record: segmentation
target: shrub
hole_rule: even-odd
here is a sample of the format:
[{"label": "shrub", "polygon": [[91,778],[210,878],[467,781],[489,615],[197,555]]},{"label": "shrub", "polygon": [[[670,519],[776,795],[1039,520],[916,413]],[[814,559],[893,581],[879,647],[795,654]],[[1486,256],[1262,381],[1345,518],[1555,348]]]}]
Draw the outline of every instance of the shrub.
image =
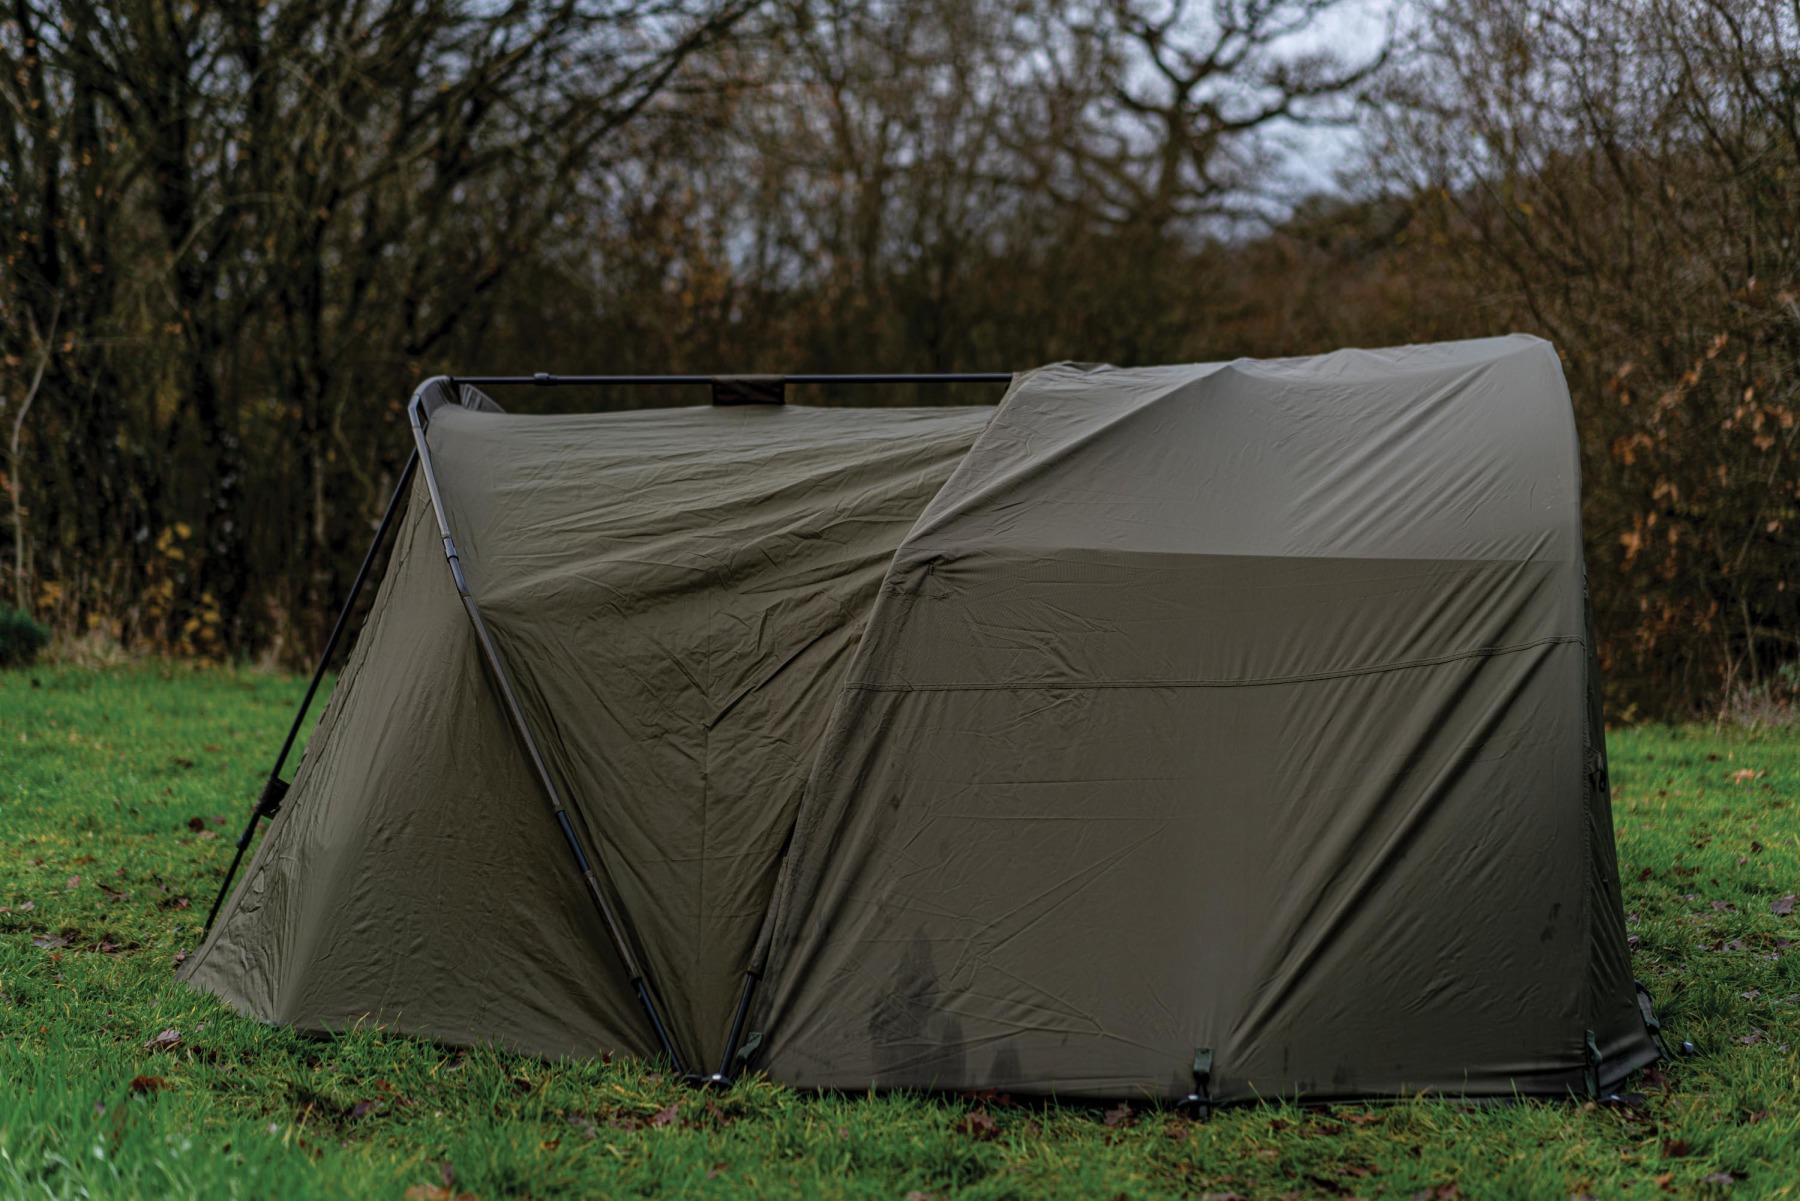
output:
[{"label": "shrub", "polygon": [[32,662],[38,653],[49,641],[48,631],[28,614],[15,608],[0,606],[0,667],[24,666]]}]

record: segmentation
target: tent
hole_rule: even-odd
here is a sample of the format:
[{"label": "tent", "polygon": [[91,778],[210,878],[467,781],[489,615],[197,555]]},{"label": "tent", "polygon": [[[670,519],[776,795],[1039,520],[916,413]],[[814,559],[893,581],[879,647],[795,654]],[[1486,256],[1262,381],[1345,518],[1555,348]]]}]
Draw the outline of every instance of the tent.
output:
[{"label": "tent", "polygon": [[[276,776],[258,811],[280,813],[184,976],[257,1018],[321,1032],[369,1023],[454,1044],[490,1043],[545,1056],[664,1055],[699,1073],[756,1067],[799,1087],[947,1089],[1215,1103],[1279,1097],[1598,1095],[1658,1055],[1626,949],[1580,533],[1578,460],[1569,396],[1552,347],[1517,336],[1308,358],[1133,369],[1060,364],[1017,375],[996,408],[818,408],[767,402],[551,416],[506,414],[475,385],[437,379],[413,398],[419,471],[378,596],[285,799]],[[782,380],[719,381],[717,400],[780,401]]]}]

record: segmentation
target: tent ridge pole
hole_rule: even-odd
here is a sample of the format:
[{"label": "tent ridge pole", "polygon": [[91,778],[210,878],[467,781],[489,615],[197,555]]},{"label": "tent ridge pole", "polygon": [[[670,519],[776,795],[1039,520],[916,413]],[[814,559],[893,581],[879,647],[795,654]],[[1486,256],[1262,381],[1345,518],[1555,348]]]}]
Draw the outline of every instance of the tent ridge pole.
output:
[{"label": "tent ridge pole", "polygon": [[[745,378],[731,373],[653,375],[556,375],[545,371],[530,375],[461,377],[457,382],[477,386],[589,386],[709,386],[724,380]],[[765,378],[796,385],[979,384],[1010,383],[1014,377],[1014,372],[966,372],[960,373],[898,372],[837,374],[827,373],[772,374]]]},{"label": "tent ridge pole", "polygon": [[375,560],[401,508],[418,461],[416,448],[408,457],[318,660],[310,682],[245,828],[237,841],[235,853],[203,928],[202,940],[210,933],[261,819],[275,817],[289,786],[281,778],[281,774],[336,650],[346,630],[357,599],[369,575]]},{"label": "tent ridge pole", "polygon": [[466,581],[447,518],[426,437],[422,386],[412,399],[408,409],[415,442],[415,453],[425,478],[452,578],[477,639],[477,644],[511,726],[519,740],[592,902],[624,967],[663,1053],[668,1057],[678,1075],[683,1073],[682,1061],[663,1020],[650,983],[620,917],[608,899],[567,814],[565,803],[550,773],[491,635]]}]

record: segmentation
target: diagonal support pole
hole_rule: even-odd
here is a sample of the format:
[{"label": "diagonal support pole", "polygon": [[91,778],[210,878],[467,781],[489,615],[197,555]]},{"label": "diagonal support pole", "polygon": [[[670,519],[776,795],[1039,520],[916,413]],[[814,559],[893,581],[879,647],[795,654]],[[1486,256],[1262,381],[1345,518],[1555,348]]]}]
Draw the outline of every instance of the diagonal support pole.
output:
[{"label": "diagonal support pole", "polygon": [[424,389],[414,396],[408,410],[415,441],[415,454],[421,464],[452,578],[477,640],[478,647],[507,716],[543,792],[593,904],[622,963],[659,1044],[679,1076],[685,1070],[665,1024],[649,980],[620,917],[600,886],[599,878],[571,824],[563,799],[545,762],[499,654],[464,576],[434,471],[425,430]]},{"label": "diagonal support pole", "polygon": [[303,726],[307,714],[348,625],[357,600],[402,505],[419,459],[415,450],[408,458],[319,658],[309,685],[245,828],[237,841],[235,854],[212,906],[203,929],[203,939],[210,931],[230,890],[232,882],[253,839],[259,822],[266,817],[271,819],[278,813],[289,786],[280,775]]}]

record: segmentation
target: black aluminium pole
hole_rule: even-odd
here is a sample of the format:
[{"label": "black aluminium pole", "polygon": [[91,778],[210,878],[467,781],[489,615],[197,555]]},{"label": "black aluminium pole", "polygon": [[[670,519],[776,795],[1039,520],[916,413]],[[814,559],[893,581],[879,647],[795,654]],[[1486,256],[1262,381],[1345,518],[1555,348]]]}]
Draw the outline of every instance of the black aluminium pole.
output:
[{"label": "black aluminium pole", "polygon": [[569,820],[564,802],[544,760],[507,673],[467,583],[449,526],[426,440],[421,393],[416,394],[408,408],[418,459],[421,464],[452,578],[512,728],[519,739],[587,889],[593,905],[605,927],[662,1050],[678,1075],[683,1074],[682,1060],[663,1021],[651,984],[621,921],[601,887],[597,875]]},{"label": "black aluminium pole", "polygon": [[260,821],[277,815],[289,785],[281,779],[281,773],[303,726],[307,714],[348,624],[356,602],[404,499],[418,461],[418,454],[415,449],[409,456],[319,658],[308,687],[259,797],[252,809],[247,825],[237,841],[235,853],[203,928],[203,939],[210,932]]},{"label": "black aluminium pole", "polygon": [[757,377],[706,375],[557,375],[541,372],[533,375],[498,376],[457,376],[457,383],[481,386],[706,386],[722,380],[738,378],[761,378],[793,385],[842,385],[1008,383],[1015,377],[1013,372],[964,373],[797,374]]}]

